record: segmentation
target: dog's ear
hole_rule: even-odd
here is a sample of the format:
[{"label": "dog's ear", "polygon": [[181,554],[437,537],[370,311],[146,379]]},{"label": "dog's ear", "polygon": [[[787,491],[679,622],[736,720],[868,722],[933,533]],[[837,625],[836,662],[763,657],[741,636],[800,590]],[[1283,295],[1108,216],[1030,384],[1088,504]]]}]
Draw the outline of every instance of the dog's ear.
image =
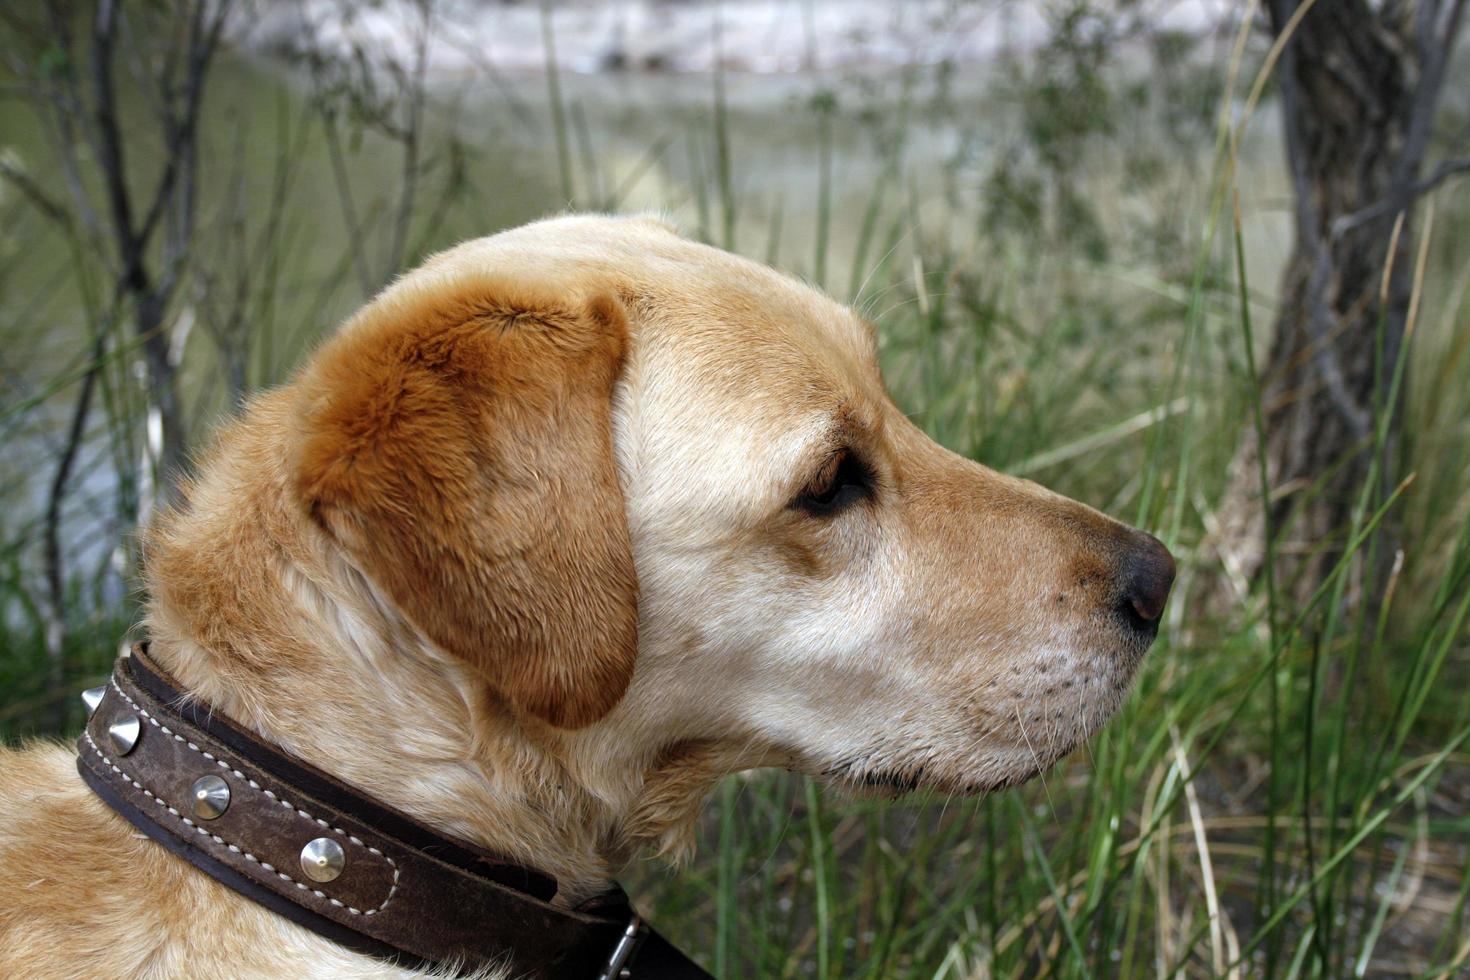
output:
[{"label": "dog's ear", "polygon": [[631,679],[637,643],[637,585],[611,440],[611,396],[628,338],[623,308],[613,295],[521,283],[445,269],[427,269],[388,288],[317,353],[300,379],[291,461],[292,489],[299,502],[415,625],[441,647],[473,667],[498,694],[517,708],[562,727],[582,727],[604,716],[620,699]]}]

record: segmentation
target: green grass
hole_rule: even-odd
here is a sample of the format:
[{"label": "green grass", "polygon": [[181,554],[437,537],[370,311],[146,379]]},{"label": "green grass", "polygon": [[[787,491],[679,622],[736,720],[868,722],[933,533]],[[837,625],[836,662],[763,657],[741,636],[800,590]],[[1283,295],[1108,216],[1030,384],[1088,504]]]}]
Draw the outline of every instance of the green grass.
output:
[{"label": "green grass", "polygon": [[[1153,191],[1127,183],[1138,133],[1118,132],[1095,147],[1098,162],[1067,177],[1096,202],[1098,226],[1112,233],[1110,254],[1071,238],[1065,222],[1027,237],[987,221],[984,195],[932,186],[974,178],[960,163],[935,171],[912,150],[924,100],[906,78],[873,118],[845,108],[822,83],[780,125],[808,132],[804,162],[788,185],[754,186],[742,176],[741,110],[727,101],[730,79],[714,77],[708,113],[682,120],[636,155],[599,154],[584,110],[553,70],[547,77],[547,153],[557,180],[545,203],[668,205],[696,233],[821,282],[874,317],[894,398],[940,441],[998,468],[1020,473],[1156,531],[1181,560],[1166,624],[1129,701],[1098,738],[1028,786],[978,800],[916,796],[896,802],[852,801],[790,773],[742,774],[723,783],[703,818],[699,856],[677,872],[640,862],[625,880],[659,927],[725,977],[1463,976],[1470,958],[1470,698],[1470,409],[1469,200],[1463,190],[1442,193],[1434,233],[1414,249],[1425,261],[1419,318],[1404,365],[1405,485],[1382,499],[1365,488],[1336,571],[1307,606],[1286,604],[1284,583],[1262,581],[1218,614],[1201,613],[1201,594],[1222,572],[1210,541],[1225,469],[1244,426],[1259,425],[1259,368],[1276,280],[1259,269],[1284,181],[1249,150],[1273,120],[1254,119],[1238,143],[1224,127],[1168,164]],[[0,733],[35,732],[47,724],[48,695],[39,679],[40,623],[24,528],[6,527],[15,542],[0,590],[14,614],[0,652]],[[69,669],[76,686],[103,670],[130,622],[131,607],[79,580]],[[1399,527],[1404,560],[1380,619],[1342,603],[1383,520]],[[859,155],[877,178],[864,194],[838,193],[840,169]],[[44,408],[52,391],[46,384],[0,411],[7,426]],[[1374,458],[1382,456],[1386,419],[1380,416]]]}]

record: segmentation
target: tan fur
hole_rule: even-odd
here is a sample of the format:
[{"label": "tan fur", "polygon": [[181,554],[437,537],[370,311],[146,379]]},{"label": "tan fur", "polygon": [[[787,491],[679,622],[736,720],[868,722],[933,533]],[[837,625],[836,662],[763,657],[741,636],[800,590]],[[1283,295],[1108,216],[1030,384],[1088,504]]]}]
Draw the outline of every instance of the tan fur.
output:
[{"label": "tan fur", "polygon": [[404,614],[438,646],[458,656],[512,703],[559,726],[579,727],[600,718],[620,699],[633,673],[637,624],[636,582],[611,444],[611,395],[627,339],[625,318],[615,298],[578,296],[575,282],[526,285],[493,277],[454,276],[448,283],[404,280],[383,294],[319,353],[297,384],[296,437],[290,460],[292,488],[299,507],[318,521]]},{"label": "tan fur", "polygon": [[[1116,625],[1117,565],[1133,533],[1088,508],[952,455],[923,436],[885,395],[869,326],[818,292],[752,263],[684,240],[655,220],[576,217],[543,222],[445,251],[386,290],[328,341],[290,383],[257,399],[219,437],[183,507],[151,529],[145,555],[153,655],[192,692],[264,737],[422,820],[557,875],[566,903],[596,893],[638,848],[685,854],[698,808],[719,777],[748,767],[785,765],[855,787],[872,782],[974,792],[1023,780],[1091,734],[1120,702],[1143,647]],[[84,790],[67,749],[40,746],[0,753],[0,975],[401,976],[252,906],[142,839]],[[831,475],[839,451],[859,454],[874,474],[873,495],[833,518],[814,517],[791,501]]]}]

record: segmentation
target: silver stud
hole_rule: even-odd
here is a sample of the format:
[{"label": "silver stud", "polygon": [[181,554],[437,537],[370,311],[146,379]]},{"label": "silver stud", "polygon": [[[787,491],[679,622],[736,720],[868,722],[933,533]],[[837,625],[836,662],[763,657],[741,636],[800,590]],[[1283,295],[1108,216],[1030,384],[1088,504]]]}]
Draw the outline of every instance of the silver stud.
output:
[{"label": "silver stud", "polygon": [[106,691],[106,685],[100,685],[96,687],[84,690],[81,694],[81,699],[86,707],[88,720],[90,719],[96,711],[101,702]]},{"label": "silver stud", "polygon": [[228,783],[218,775],[208,774],[195,781],[191,789],[193,814],[204,820],[212,820],[222,815],[230,805],[231,795]]},{"label": "silver stud", "polygon": [[108,737],[113,747],[119,755],[127,755],[136,745],[142,732],[141,722],[137,714],[127,714],[115,719],[108,729]]},{"label": "silver stud", "polygon": [[316,882],[330,882],[340,875],[345,865],[345,854],[340,844],[331,838],[321,837],[308,842],[303,848],[300,855],[300,863],[306,876]]}]

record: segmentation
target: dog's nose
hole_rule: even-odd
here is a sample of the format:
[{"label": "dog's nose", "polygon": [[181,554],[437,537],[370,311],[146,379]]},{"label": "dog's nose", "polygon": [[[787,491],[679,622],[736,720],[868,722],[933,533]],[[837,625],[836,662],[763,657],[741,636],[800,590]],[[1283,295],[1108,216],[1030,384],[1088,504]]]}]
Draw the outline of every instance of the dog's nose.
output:
[{"label": "dog's nose", "polygon": [[1120,604],[1146,624],[1154,624],[1162,614],[1174,580],[1176,571],[1174,559],[1165,546],[1153,536],[1140,531],[1132,534],[1128,549],[1119,565],[1122,588]]}]

